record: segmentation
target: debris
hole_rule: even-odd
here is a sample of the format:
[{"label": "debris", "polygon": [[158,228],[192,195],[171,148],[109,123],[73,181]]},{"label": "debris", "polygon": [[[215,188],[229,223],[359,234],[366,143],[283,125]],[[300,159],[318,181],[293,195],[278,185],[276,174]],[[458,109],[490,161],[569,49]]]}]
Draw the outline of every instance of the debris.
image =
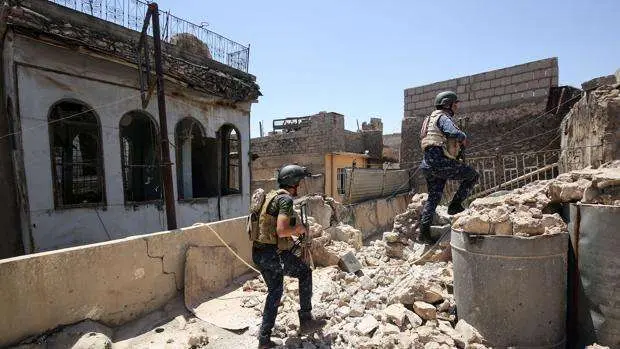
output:
[{"label": "debris", "polygon": [[367,335],[379,326],[379,322],[371,315],[366,315],[360,322],[356,327],[359,332],[363,335]]},{"label": "debris", "polygon": [[431,320],[436,319],[436,308],[432,305],[428,303],[420,301],[416,301],[413,305],[413,308],[416,314],[420,316],[422,319],[427,320]]}]

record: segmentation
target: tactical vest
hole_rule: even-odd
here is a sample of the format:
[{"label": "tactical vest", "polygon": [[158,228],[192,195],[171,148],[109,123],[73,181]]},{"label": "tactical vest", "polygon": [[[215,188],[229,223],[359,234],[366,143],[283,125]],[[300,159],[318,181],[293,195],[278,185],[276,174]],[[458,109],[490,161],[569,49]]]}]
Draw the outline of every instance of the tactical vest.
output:
[{"label": "tactical vest", "polygon": [[450,117],[443,110],[435,110],[428,116],[426,118],[422,126],[420,137],[421,141],[421,147],[423,151],[428,147],[433,146],[438,146],[442,147],[445,156],[451,159],[455,159],[456,155],[458,152],[458,142],[452,139],[448,139],[437,125],[439,118],[443,115]]},{"label": "tactical vest", "polygon": [[267,213],[267,210],[272,201],[279,195],[284,194],[289,194],[286,190],[282,189],[277,190],[273,190],[267,194],[260,213],[259,220],[259,232],[256,241],[260,243],[267,244],[277,245],[279,250],[289,250],[293,245],[293,241],[290,237],[284,238],[277,237],[277,214],[275,217]]}]

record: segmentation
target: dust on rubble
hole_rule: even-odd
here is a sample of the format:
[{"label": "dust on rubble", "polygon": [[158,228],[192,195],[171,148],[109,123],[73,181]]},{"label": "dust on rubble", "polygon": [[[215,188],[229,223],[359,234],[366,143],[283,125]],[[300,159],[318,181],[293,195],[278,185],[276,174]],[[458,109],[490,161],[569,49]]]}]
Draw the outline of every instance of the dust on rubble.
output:
[{"label": "dust on rubble", "polygon": [[[331,198],[317,195],[304,198],[308,208],[312,256],[317,267],[313,274],[313,302],[315,315],[327,318],[327,325],[320,331],[308,336],[299,336],[298,307],[298,281],[285,277],[285,288],[273,334],[275,341],[288,348],[425,348],[486,348],[484,339],[477,330],[464,321],[456,319],[456,306],[453,293],[453,273],[448,239],[440,239],[435,249],[414,242],[422,209],[427,199],[427,194],[416,194],[412,198],[407,210],[395,217],[392,231],[386,232],[379,238],[363,243],[363,235],[358,229],[342,223],[344,207]],[[523,236],[565,233],[568,228],[557,212],[558,204],[570,202],[620,205],[620,161],[615,161],[595,169],[588,168],[563,174],[552,180],[534,182],[508,192],[501,192],[473,201],[467,210],[453,217],[447,215],[445,207],[439,206],[433,221],[434,226],[451,227],[472,233]],[[255,347],[267,290],[261,276],[243,283],[242,307],[252,310],[254,316],[247,332],[235,333],[218,328],[195,317],[184,308],[180,297],[164,308],[114,330],[89,320],[28,340],[15,349],[59,348],[70,342],[75,344],[72,348],[206,348]],[[364,268],[357,274],[347,273],[337,267],[341,257],[352,252]],[[594,343],[590,348],[605,348]]]}]

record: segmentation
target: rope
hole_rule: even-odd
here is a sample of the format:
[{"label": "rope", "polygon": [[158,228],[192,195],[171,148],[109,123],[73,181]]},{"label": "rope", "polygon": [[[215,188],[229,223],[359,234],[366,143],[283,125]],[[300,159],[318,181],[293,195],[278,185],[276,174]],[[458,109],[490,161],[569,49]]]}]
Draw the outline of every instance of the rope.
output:
[{"label": "rope", "polygon": [[233,255],[249,268],[254,271],[260,274],[260,271],[255,268],[247,262],[233,250],[215,230],[208,225],[206,225],[206,226],[224,245]]}]

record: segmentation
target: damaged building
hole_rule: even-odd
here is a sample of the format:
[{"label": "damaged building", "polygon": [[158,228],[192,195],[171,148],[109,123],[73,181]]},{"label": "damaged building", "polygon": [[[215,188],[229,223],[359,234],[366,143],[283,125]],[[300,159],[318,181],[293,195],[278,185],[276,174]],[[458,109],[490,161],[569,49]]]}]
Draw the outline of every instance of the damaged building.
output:
[{"label": "damaged building", "polygon": [[[558,78],[559,74],[557,58],[550,58],[523,64],[407,89],[404,92],[404,118],[402,124],[402,143],[401,148],[402,162],[410,165],[417,164],[422,157],[419,135],[423,120],[434,109],[433,102],[437,93],[447,90],[452,90],[458,94],[460,102],[455,121],[467,134],[471,141],[471,149],[467,155],[485,156],[536,151],[544,148],[551,149],[559,149],[560,141],[557,130],[563,118],[580,96],[580,90],[569,86],[559,86]],[[507,134],[503,130],[516,130]]]},{"label": "damaged building", "polygon": [[[26,2],[9,0],[0,5],[0,46],[2,54],[0,74],[0,120],[1,146],[0,173],[5,209],[0,219],[3,228],[1,257],[116,239],[131,235],[163,230],[166,226],[162,189],[161,166],[166,166],[161,159],[157,100],[152,97],[146,108],[142,107],[137,48],[147,4],[137,0],[129,1],[131,11],[123,6],[111,9],[82,4],[36,0]],[[162,33],[163,66],[175,205],[179,227],[245,215],[249,203],[250,181],[249,153],[250,143],[250,109],[260,94],[255,77],[247,73],[249,48],[167,13],[161,13],[162,21],[180,24],[166,26]],[[200,37],[181,32],[180,28],[190,31]]]},{"label": "damaged building", "polygon": [[272,188],[275,184],[274,175],[278,168],[287,163],[298,163],[308,167],[313,174],[321,176],[306,181],[308,185],[307,192],[325,193],[339,200],[344,192],[344,168],[355,166],[361,168],[368,167],[372,164],[381,164],[383,141],[382,136],[383,126],[380,118],[372,118],[369,123],[363,122],[361,131],[349,131],[344,128],[344,115],[332,112],[321,112],[310,116],[273,120],[274,131],[263,137],[251,139],[252,166],[252,187]]}]

